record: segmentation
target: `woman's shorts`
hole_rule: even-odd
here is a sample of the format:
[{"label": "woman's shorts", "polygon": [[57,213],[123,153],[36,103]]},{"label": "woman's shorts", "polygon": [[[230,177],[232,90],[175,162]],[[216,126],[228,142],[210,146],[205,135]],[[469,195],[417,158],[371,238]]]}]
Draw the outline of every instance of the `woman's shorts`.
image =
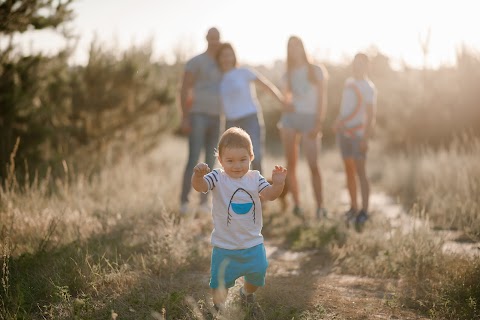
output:
[{"label": "woman's shorts", "polygon": [[303,133],[307,133],[314,129],[316,124],[316,114],[303,114],[292,112],[283,112],[280,120],[277,126],[280,129],[284,128],[288,129],[292,129]]},{"label": "woman's shorts", "polygon": [[268,265],[265,248],[263,244],[260,244],[251,248],[236,250],[231,250],[214,247],[212,251],[211,262],[211,270],[210,287],[214,289],[221,287],[230,288],[234,286],[236,279],[244,276],[245,281],[253,285],[260,287],[265,285],[265,278]]}]

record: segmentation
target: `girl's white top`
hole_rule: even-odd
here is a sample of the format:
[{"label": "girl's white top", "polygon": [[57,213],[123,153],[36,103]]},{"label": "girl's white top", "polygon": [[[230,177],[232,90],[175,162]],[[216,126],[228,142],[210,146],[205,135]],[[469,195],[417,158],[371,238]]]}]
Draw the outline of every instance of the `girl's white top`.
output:
[{"label": "girl's white top", "polygon": [[[310,81],[308,77],[308,66],[303,66],[298,68],[294,68],[291,73],[289,80],[286,74],[283,79],[285,87],[289,81],[290,88],[292,95],[292,102],[296,113],[314,115],[317,113],[317,103],[319,98],[318,93],[317,84]],[[318,65],[313,65],[314,73],[317,81],[320,81],[324,79],[324,75],[322,70]]]},{"label": "girl's white top", "polygon": [[260,109],[254,82],[257,78],[257,74],[249,68],[240,67],[227,71],[223,76],[220,85],[220,94],[225,117],[228,120],[236,120],[257,113]]}]

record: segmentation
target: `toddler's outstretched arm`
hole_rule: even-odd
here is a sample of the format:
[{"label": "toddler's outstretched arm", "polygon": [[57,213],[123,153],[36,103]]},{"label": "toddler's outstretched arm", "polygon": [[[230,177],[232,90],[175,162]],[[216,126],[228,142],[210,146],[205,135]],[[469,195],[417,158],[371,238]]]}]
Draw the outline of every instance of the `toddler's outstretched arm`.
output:
[{"label": "toddler's outstretched arm", "polygon": [[194,172],[191,180],[192,186],[196,191],[201,192],[207,192],[208,190],[208,184],[203,177],[210,172],[210,170],[209,166],[205,163],[198,163],[194,168]]},{"label": "toddler's outstretched arm", "polygon": [[272,185],[269,186],[262,190],[261,195],[264,199],[272,201],[279,197],[283,190],[287,173],[287,169],[281,166],[276,165],[272,172]]}]

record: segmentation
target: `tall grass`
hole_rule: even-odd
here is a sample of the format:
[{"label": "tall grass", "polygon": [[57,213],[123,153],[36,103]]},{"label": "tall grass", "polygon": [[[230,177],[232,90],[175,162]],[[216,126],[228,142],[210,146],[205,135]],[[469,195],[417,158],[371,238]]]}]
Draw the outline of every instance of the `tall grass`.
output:
[{"label": "tall grass", "polygon": [[[480,242],[480,168],[478,161],[480,154],[480,140],[474,136],[463,135],[456,138],[448,145],[440,148],[426,147],[402,154],[380,156],[382,165],[379,181],[383,189],[400,201],[413,218],[418,218],[418,213],[422,212],[420,221],[428,221],[430,227],[405,236],[397,232],[386,242],[372,240],[373,235],[346,246],[338,252],[349,263],[340,265],[349,272],[371,275],[389,275],[400,278],[400,299],[408,305],[414,306],[428,313],[435,319],[474,319],[480,317],[480,293],[478,283],[479,276],[478,269],[480,265],[478,257],[469,257],[445,254],[441,249],[440,237],[435,235],[434,229],[458,230],[470,241]],[[360,263],[365,256],[373,259],[373,263]],[[341,252],[346,249],[348,253]]]},{"label": "tall grass", "polygon": [[176,164],[177,158],[164,156],[178,153],[178,142],[161,142],[160,151],[140,159],[127,157],[91,176],[68,173],[61,179],[54,179],[48,176],[36,179],[32,184],[3,186],[0,190],[1,204],[0,208],[1,236],[0,240],[2,275],[0,319],[71,319],[76,318],[105,319],[111,316],[112,310],[123,319],[141,319],[152,313],[188,316],[190,308],[185,300],[172,307],[172,300],[176,294],[184,296],[181,289],[194,288],[199,284],[189,284],[188,279],[182,281],[182,272],[192,269],[204,272],[202,266],[208,265],[208,247],[198,224],[191,220],[178,225],[173,210],[176,206],[177,184],[171,182],[176,180],[181,170]]},{"label": "tall grass", "polygon": [[478,160],[480,156],[480,139],[468,136],[463,136],[455,140],[449,145],[438,150],[426,147],[408,154],[396,155],[392,157],[387,157],[382,176],[382,184],[389,193],[396,197],[408,208],[415,203],[426,210],[430,220],[435,227],[446,229],[456,229],[461,230],[474,241],[480,241],[480,166]]},{"label": "tall grass", "polygon": [[442,250],[442,241],[429,226],[424,213],[415,206],[409,214],[414,218],[400,228],[393,228],[384,222],[376,221],[369,228],[369,233],[350,234],[345,244],[340,246],[335,244],[331,245],[331,251],[335,259],[335,270],[340,273],[386,279],[393,283],[392,288],[394,299],[399,306],[416,309],[435,319],[477,319],[480,315],[480,289],[478,285],[480,262],[477,258],[445,254]]}]

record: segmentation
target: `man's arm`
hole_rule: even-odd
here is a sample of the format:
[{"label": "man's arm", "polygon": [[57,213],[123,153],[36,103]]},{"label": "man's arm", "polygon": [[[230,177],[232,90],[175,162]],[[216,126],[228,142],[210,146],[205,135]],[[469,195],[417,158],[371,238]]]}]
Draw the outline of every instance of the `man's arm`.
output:
[{"label": "man's arm", "polygon": [[191,128],[189,118],[190,107],[191,107],[188,103],[189,95],[193,89],[194,81],[194,77],[193,72],[185,71],[182,82],[180,93],[180,102],[181,110],[182,114],[181,129],[183,133],[189,133]]}]

